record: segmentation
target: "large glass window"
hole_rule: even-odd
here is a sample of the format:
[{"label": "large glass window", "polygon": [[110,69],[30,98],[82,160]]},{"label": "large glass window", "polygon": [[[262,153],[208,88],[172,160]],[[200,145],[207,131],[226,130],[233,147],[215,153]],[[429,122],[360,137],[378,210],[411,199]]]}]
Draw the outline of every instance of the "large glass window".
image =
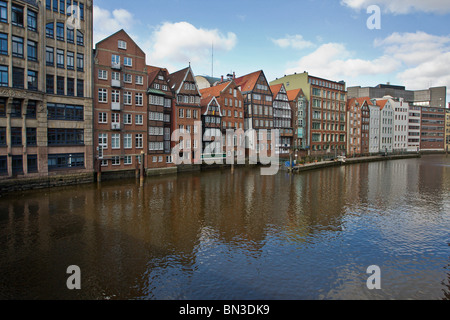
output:
[{"label": "large glass window", "polygon": [[73,29],[69,27],[67,27],[66,32],[67,38],[67,42],[72,43],[74,43],[74,29]]},{"label": "large glass window", "polygon": [[12,16],[12,24],[15,25],[23,27],[24,19],[24,14],[23,7],[17,5],[13,5],[11,6]]},{"label": "large glass window", "polygon": [[31,10],[28,10],[27,15],[27,21],[28,29],[32,31],[37,31],[37,13]]},{"label": "large glass window", "polygon": [[78,154],[49,154],[48,159],[48,168],[51,172],[53,170],[64,169],[68,169],[72,168],[77,169],[84,168],[84,155],[85,154],[82,153]]},{"label": "large glass window", "polygon": [[64,50],[60,49],[57,49],[56,53],[57,59],[57,67],[60,68],[64,68],[65,66],[64,60],[65,60],[64,54]]},{"label": "large glass window", "polygon": [[22,68],[13,67],[13,87],[16,88],[23,89],[24,87],[24,69]]},{"label": "large glass window", "polygon": [[46,36],[49,38],[54,38],[54,23],[48,23],[46,26]]},{"label": "large glass window", "polygon": [[9,85],[8,68],[8,66],[4,66],[0,65],[0,87],[8,87]]},{"label": "large glass window", "polygon": [[24,56],[24,39],[20,37],[12,36],[12,54],[14,57],[23,58]]},{"label": "large glass window", "polygon": [[50,94],[54,94],[55,93],[54,88],[54,76],[52,75],[46,75],[46,93]]},{"label": "large glass window", "polygon": [[65,81],[64,77],[57,76],[57,94],[60,95],[65,95]]},{"label": "large glass window", "polygon": [[74,52],[72,52],[68,51],[67,54],[67,69],[72,70],[74,70]]},{"label": "large glass window", "polygon": [[78,30],[77,31],[77,44],[81,46],[84,46],[84,36],[82,32]]},{"label": "large glass window", "polygon": [[0,1],[0,22],[3,22],[8,23],[8,13],[7,2],[5,1]]},{"label": "large glass window", "polygon": [[65,27],[64,23],[62,23],[58,22],[57,25],[56,33],[57,39],[58,40],[64,41],[65,39],[64,33],[65,31]]},{"label": "large glass window", "polygon": [[6,131],[6,127],[0,127],[0,147],[6,147],[7,145]]},{"label": "large glass window", "polygon": [[54,48],[50,47],[46,47],[46,65],[49,66],[54,66]]},{"label": "large glass window", "polygon": [[23,174],[23,156],[21,155],[17,155],[19,156],[12,156],[12,171],[13,175],[16,175]]},{"label": "large glass window", "polygon": [[26,145],[29,146],[36,146],[37,144],[37,129],[35,128],[27,128],[26,131]]},{"label": "large glass window", "polygon": [[12,127],[11,130],[11,146],[14,147],[21,147],[22,145],[22,128],[20,127]]},{"label": "large glass window", "polygon": [[27,158],[27,165],[28,173],[34,173],[38,172],[38,162],[37,155],[28,155]]},{"label": "large glass window", "polygon": [[56,120],[77,121],[84,121],[84,110],[83,106],[82,106],[59,104],[47,103],[48,115],[48,120]]},{"label": "large glass window", "polygon": [[33,41],[29,40],[28,39],[27,50],[28,55],[28,60],[33,61],[37,61],[37,43]]},{"label": "large glass window", "polygon": [[84,129],[65,129],[57,128],[59,129],[54,129],[48,128],[48,146],[61,146],[80,145],[84,145]]},{"label": "large glass window", "polygon": [[31,90],[37,90],[38,88],[38,73],[35,71],[29,70],[28,73],[27,81],[28,83],[28,89]]},{"label": "large glass window", "polygon": [[3,33],[0,33],[0,54],[3,55],[8,55],[8,35]]}]

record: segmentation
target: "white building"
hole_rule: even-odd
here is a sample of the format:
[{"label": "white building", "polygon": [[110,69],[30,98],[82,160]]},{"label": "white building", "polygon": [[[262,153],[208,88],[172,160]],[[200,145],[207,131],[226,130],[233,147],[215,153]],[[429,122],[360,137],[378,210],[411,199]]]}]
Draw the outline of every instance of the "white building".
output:
[{"label": "white building", "polygon": [[409,104],[408,127],[408,152],[417,152],[420,150],[421,128],[421,112],[422,108],[419,106]]},{"label": "white building", "polygon": [[390,101],[386,99],[377,99],[376,102],[380,109],[380,137],[381,135],[380,144],[380,152],[393,153],[394,127],[394,110],[392,106]]},{"label": "white building", "polygon": [[393,147],[393,151],[407,151],[408,145],[408,123],[409,103],[405,102],[403,98],[393,99],[392,97],[386,96],[394,110],[394,116]]},{"label": "white building", "polygon": [[380,107],[376,104],[375,100],[373,103],[369,103],[370,115],[370,124],[369,129],[370,127],[369,138],[369,151],[371,154],[375,154],[380,152],[380,120],[381,114]]}]

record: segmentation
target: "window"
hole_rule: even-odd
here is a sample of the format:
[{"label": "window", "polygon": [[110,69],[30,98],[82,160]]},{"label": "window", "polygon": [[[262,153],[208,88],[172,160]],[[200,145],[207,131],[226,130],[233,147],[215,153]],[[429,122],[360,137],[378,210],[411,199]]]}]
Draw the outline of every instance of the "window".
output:
[{"label": "window", "polygon": [[113,65],[120,65],[120,56],[116,55],[113,54],[112,56],[112,60],[111,60]]},{"label": "window", "polygon": [[100,112],[98,116],[98,123],[105,124],[107,123],[107,113],[103,112]]},{"label": "window", "polygon": [[125,41],[119,40],[118,43],[118,47],[119,49],[123,49],[126,50],[127,48],[127,43]]},{"label": "window", "polygon": [[29,100],[28,102],[26,116],[27,119],[36,119],[37,102],[32,100]]},{"label": "window", "polygon": [[143,115],[135,115],[135,121],[136,125],[143,125]]},{"label": "window", "polygon": [[54,66],[54,48],[50,47],[46,47],[46,65],[49,66]]},{"label": "window", "polygon": [[[59,5],[60,13],[65,14],[65,0],[59,0]],[[56,1],[58,0],[53,0]]]},{"label": "window", "polygon": [[6,128],[4,127],[0,127],[0,147],[6,147],[7,145],[6,132]]},{"label": "window", "polygon": [[22,128],[20,127],[12,127],[11,130],[11,143],[12,147],[21,147],[22,145]]},{"label": "window", "polygon": [[141,93],[136,93],[135,96],[136,105],[139,106],[143,106],[143,94]]},{"label": "window", "polygon": [[107,149],[108,147],[108,134],[104,133],[102,133],[98,135],[98,143],[99,147],[103,149]]},{"label": "window", "polygon": [[132,93],[130,92],[124,92],[124,104],[127,105],[131,105],[132,103]]},{"label": "window", "polygon": [[15,67],[13,67],[13,87],[16,88],[23,89],[24,87],[24,69]]},{"label": "window", "polygon": [[56,12],[58,11],[58,0],[53,0],[53,11]]},{"label": "window", "polygon": [[8,55],[8,35],[3,33],[0,33],[0,54],[4,55]]},{"label": "window", "polygon": [[135,145],[136,149],[142,149],[143,147],[143,134],[136,134],[135,139]]},{"label": "window", "polygon": [[112,149],[120,149],[120,134],[112,134],[111,137],[111,145]]},{"label": "window", "polygon": [[119,156],[116,156],[112,157],[112,165],[115,166],[119,166],[120,164],[120,158]]},{"label": "window", "polygon": [[61,169],[72,169],[70,168],[77,169],[84,168],[84,155],[85,154],[82,153],[78,154],[49,154],[48,159],[48,167],[49,171]]},{"label": "window", "polygon": [[12,36],[12,54],[14,57],[23,58],[24,56],[24,39],[20,37]]},{"label": "window", "polygon": [[72,29],[72,28],[68,26],[66,30],[67,41],[68,43],[72,43],[72,44],[74,43],[74,39],[75,35],[74,34],[74,29]]},{"label": "window", "polygon": [[37,61],[37,43],[33,41],[29,40],[28,41],[27,52],[28,60],[33,61]]},{"label": "window", "polygon": [[132,134],[125,134],[124,137],[124,148],[127,149],[132,149]]},{"label": "window", "polygon": [[35,71],[29,70],[28,73],[27,81],[28,83],[28,90],[37,90],[38,88],[38,81],[37,72]]},{"label": "window", "polygon": [[124,117],[124,124],[129,125],[133,124],[132,123],[132,115],[130,114],[125,114]]},{"label": "window", "polygon": [[47,23],[46,26],[46,37],[50,38],[54,38],[54,23]]},{"label": "window", "polygon": [[36,33],[37,29],[37,13],[33,11],[28,9],[27,16],[27,20],[28,30],[35,31]]},{"label": "window", "polygon": [[132,75],[128,74],[125,74],[124,77],[124,82],[127,83],[132,83]]},{"label": "window", "polygon": [[120,81],[120,73],[118,72],[112,72],[112,80],[116,80]]},{"label": "window", "polygon": [[8,87],[9,85],[8,67],[0,65],[0,87]]},{"label": "window", "polygon": [[38,162],[37,155],[28,155],[27,158],[27,165],[28,173],[34,173],[38,172]]},{"label": "window", "polygon": [[99,70],[98,73],[98,79],[105,80],[109,79],[108,78],[108,71],[104,70]]},{"label": "window", "polygon": [[57,67],[60,68],[64,68],[65,66],[64,59],[65,61],[65,55],[64,50],[60,49],[57,49],[56,53],[57,59]]},{"label": "window", "polygon": [[56,25],[56,36],[57,40],[64,41],[65,39],[65,27],[64,23],[62,23],[58,22]]},{"label": "window", "polygon": [[0,117],[6,117],[6,98],[0,98]]},{"label": "window", "polygon": [[107,89],[99,89],[98,92],[98,101],[102,103],[106,103],[108,102],[107,95],[108,97],[108,93]]},{"label": "window", "polygon": [[84,80],[82,80],[78,79],[77,82],[77,97],[84,97]]},{"label": "window", "polygon": [[17,156],[12,156],[12,171],[13,175],[16,175],[23,174],[23,156],[21,155]]},{"label": "window", "polygon": [[56,146],[79,145],[84,145],[84,129],[65,129],[57,128],[59,129],[54,129],[48,128],[48,146]]},{"label": "window", "polygon": [[78,30],[77,31],[77,44],[81,46],[84,46],[84,36],[82,32]]},{"label": "window", "polygon": [[143,85],[143,76],[136,76],[136,84],[139,85]]},{"label": "window", "polygon": [[115,103],[120,103],[120,91],[116,90],[112,90],[112,101],[110,102]]},{"label": "window", "polygon": [[77,71],[84,71],[84,54],[78,53],[77,54]]},{"label": "window", "polygon": [[64,77],[57,76],[57,95],[65,95],[65,81]]},{"label": "window", "polygon": [[3,22],[8,23],[8,13],[7,2],[4,1],[0,1],[0,22]]},{"label": "window", "polygon": [[50,94],[54,94],[54,76],[52,75],[46,75],[46,93]]},{"label": "window", "polygon": [[79,11],[80,19],[83,20],[84,20],[84,5],[85,4],[81,3],[79,5]]},{"label": "window", "polygon": [[132,156],[125,156],[124,159],[124,164],[127,165],[132,165]]},{"label": "window", "polygon": [[67,69],[72,70],[74,70],[74,52],[72,52],[68,51],[67,54]]},{"label": "window", "polygon": [[132,67],[132,58],[125,57],[124,60],[124,65],[127,66]]},{"label": "window", "polygon": [[13,5],[11,6],[12,16],[12,24],[18,26],[23,27],[24,20],[24,16],[23,7],[15,5]]},{"label": "window", "polygon": [[75,96],[75,82],[73,78],[67,78],[67,95],[70,96]]},{"label": "window", "polygon": [[35,128],[27,128],[26,131],[26,145],[29,146],[36,146],[37,144],[37,129]]}]

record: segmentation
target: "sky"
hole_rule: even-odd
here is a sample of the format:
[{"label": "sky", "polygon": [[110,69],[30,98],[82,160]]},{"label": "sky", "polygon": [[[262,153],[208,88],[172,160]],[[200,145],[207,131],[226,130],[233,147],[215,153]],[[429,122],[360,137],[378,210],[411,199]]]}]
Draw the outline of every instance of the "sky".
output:
[{"label": "sky", "polygon": [[[195,74],[219,77],[234,72],[238,77],[262,69],[269,82],[288,74],[306,72],[312,75],[336,81],[344,80],[348,86],[375,86],[381,83],[403,85],[410,90],[416,90],[439,86],[450,86],[450,0],[291,0],[279,1],[257,0],[230,0],[226,1],[202,0],[167,0],[163,1],[143,0],[94,0],[94,44],[123,28],[147,55],[147,64],[167,68],[171,73],[184,68],[190,64]],[[368,20],[370,25],[376,24],[378,28],[368,28]],[[380,12],[372,11],[374,5]]]}]

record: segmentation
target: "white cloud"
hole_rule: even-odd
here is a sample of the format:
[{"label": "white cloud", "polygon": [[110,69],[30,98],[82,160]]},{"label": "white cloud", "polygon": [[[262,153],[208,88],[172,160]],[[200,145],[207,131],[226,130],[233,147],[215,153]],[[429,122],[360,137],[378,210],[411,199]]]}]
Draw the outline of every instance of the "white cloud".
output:
[{"label": "white cloud", "polygon": [[303,57],[286,70],[287,74],[306,71],[313,75],[334,80],[344,79],[349,83],[357,83],[363,80],[370,81],[376,77],[394,80],[412,90],[427,88],[431,86],[445,86],[450,87],[450,76],[446,66],[450,65],[450,36],[438,36],[419,31],[415,33],[394,33],[383,39],[374,40],[374,51],[379,50],[381,55],[373,59],[366,60],[354,58],[354,54],[347,49],[345,45],[337,43],[331,43],[323,44],[313,52]]},{"label": "white cloud", "polygon": [[128,11],[124,9],[116,9],[111,12],[109,10],[103,9],[95,5],[93,8],[94,23],[93,21],[94,33],[94,44],[100,41],[114,33],[122,29],[128,32],[133,26],[135,22],[133,14]]},{"label": "white cloud", "polygon": [[307,71],[316,76],[339,80],[349,78],[355,78],[364,75],[373,75],[390,73],[398,69],[399,65],[398,61],[386,55],[373,60],[366,60],[353,58],[353,54],[347,50],[343,44],[335,43],[328,43],[322,45],[316,50],[310,54],[303,57],[293,65],[294,66],[285,72],[290,73]]},{"label": "white cloud", "polygon": [[422,12],[442,14],[449,13],[450,11],[450,1],[446,0],[426,0],[428,1],[420,0],[341,0],[341,4],[349,7],[356,10],[366,10],[369,6],[374,5],[378,5],[383,8],[385,13],[400,14],[406,14],[414,12]]},{"label": "white cloud", "polygon": [[301,50],[304,49],[314,47],[314,43],[311,42],[304,39],[302,35],[288,35],[284,38],[276,39],[271,39],[274,43],[282,48],[286,48],[291,47],[295,49]]},{"label": "white cloud", "polygon": [[212,45],[214,45],[214,51],[218,53],[232,50],[235,46],[237,42],[237,35],[231,32],[224,35],[216,29],[206,29],[198,28],[187,22],[180,22],[174,23],[166,22],[155,29],[150,40],[146,43],[145,48],[148,49],[149,62],[154,65],[170,65],[175,64],[202,63],[206,60],[210,61]]}]

